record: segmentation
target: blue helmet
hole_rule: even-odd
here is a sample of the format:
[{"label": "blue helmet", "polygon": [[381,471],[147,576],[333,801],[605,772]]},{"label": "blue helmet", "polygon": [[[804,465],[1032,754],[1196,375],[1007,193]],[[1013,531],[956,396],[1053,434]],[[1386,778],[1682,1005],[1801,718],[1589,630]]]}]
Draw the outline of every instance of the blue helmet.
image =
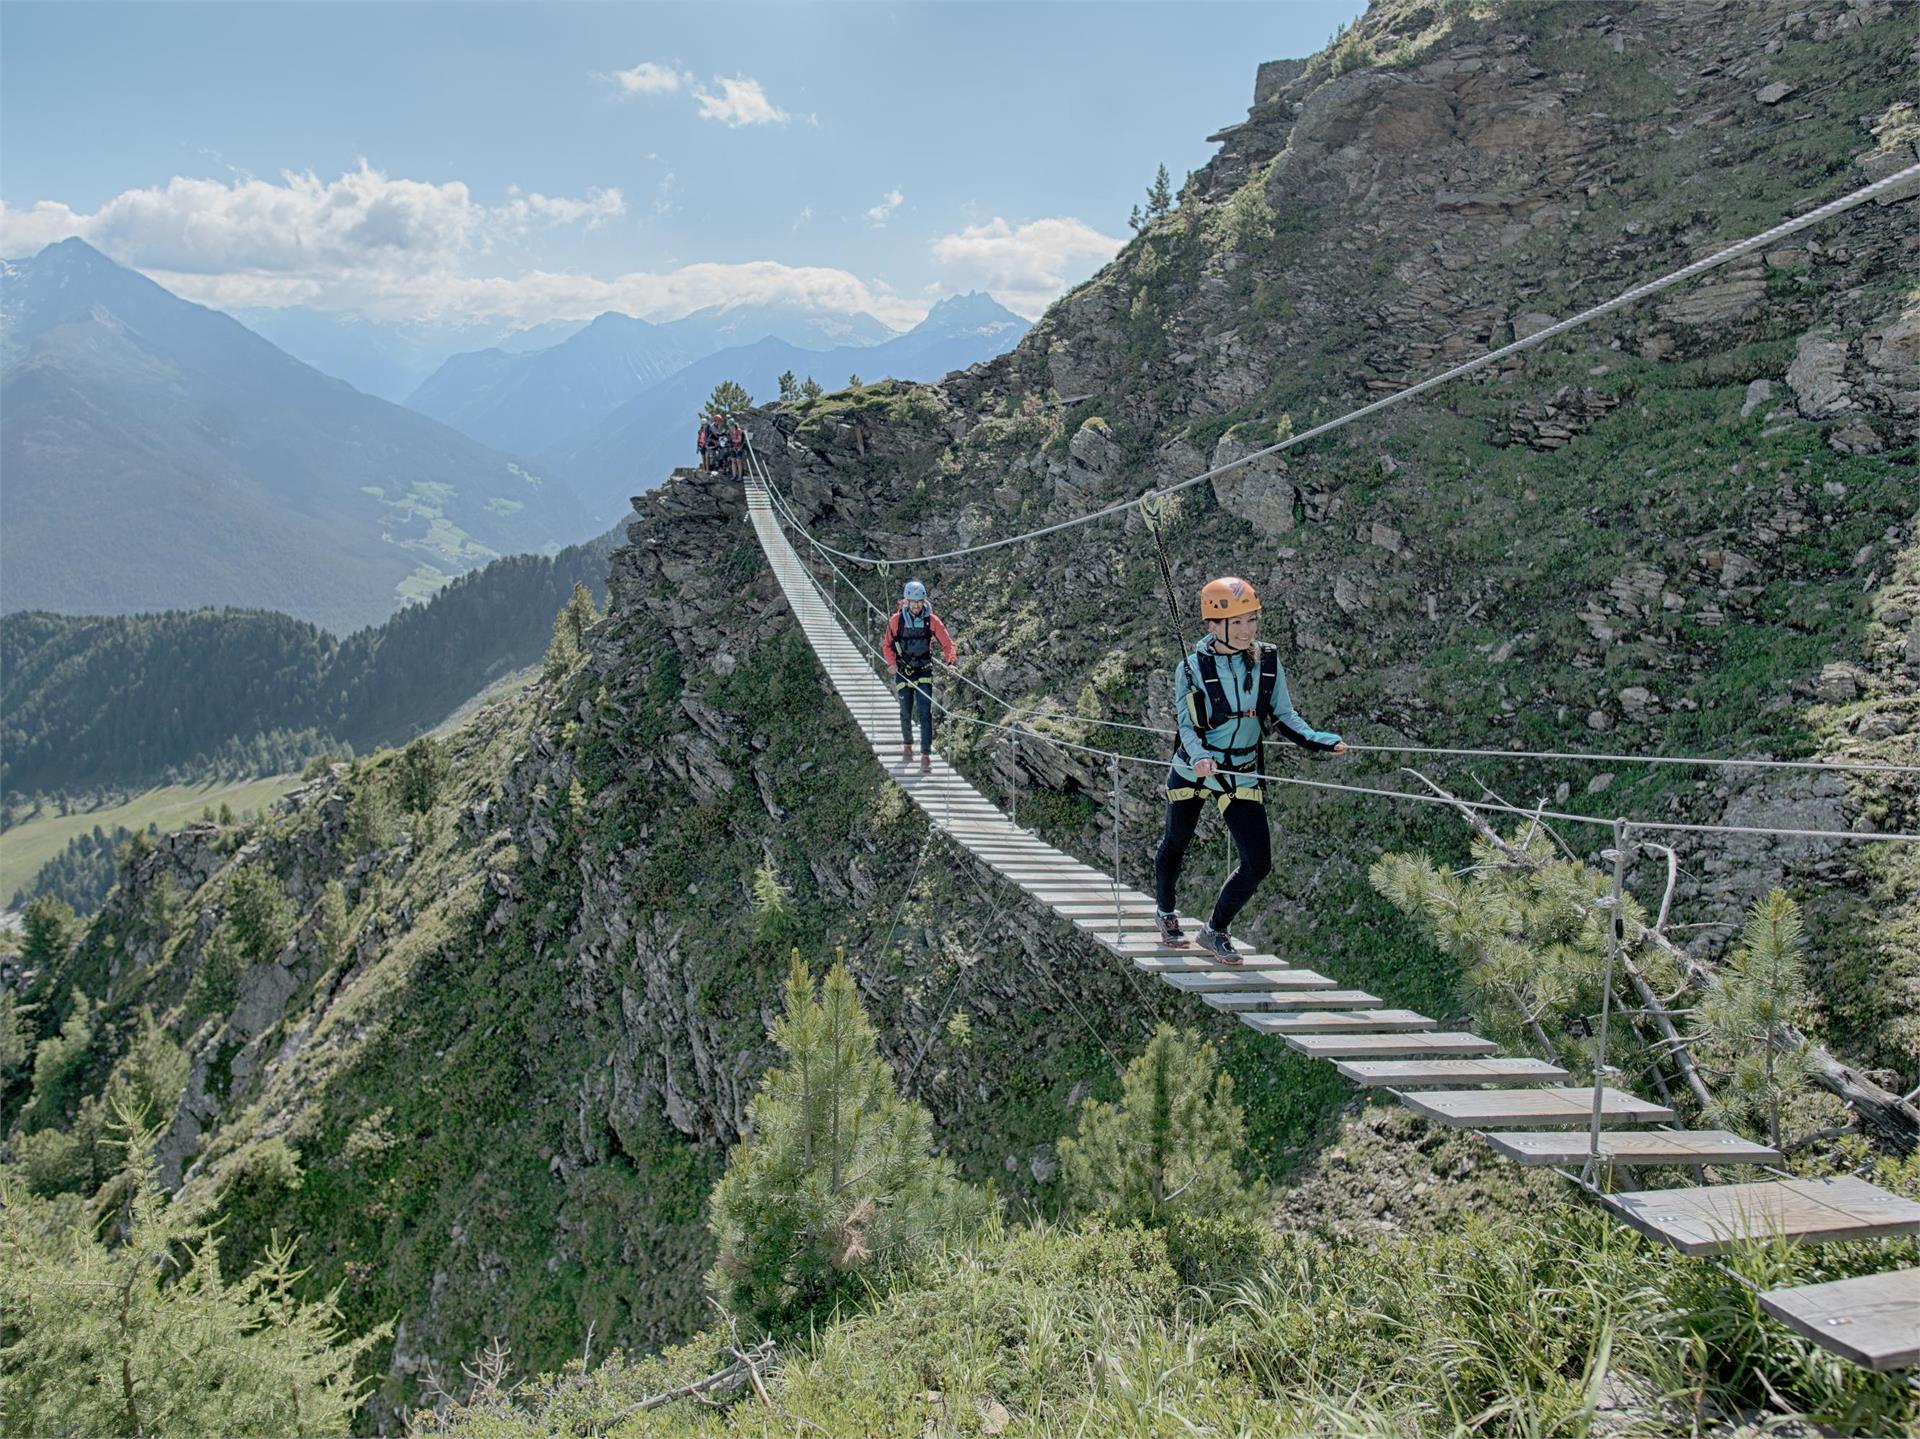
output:
[{"label": "blue helmet", "polygon": [[925,586],[920,580],[907,580],[903,590],[903,599],[910,601],[925,601],[929,595]]}]

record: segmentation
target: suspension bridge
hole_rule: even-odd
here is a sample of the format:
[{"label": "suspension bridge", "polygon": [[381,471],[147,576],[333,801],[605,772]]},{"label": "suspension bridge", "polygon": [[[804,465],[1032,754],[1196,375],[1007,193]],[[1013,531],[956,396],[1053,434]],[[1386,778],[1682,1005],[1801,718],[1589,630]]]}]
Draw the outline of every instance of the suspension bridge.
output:
[{"label": "suspension bridge", "polygon": [[[899,565],[948,560],[1027,541],[1115,515],[1331,431],[1515,354],[1919,180],[1914,165],[1516,341],[1254,453],[1154,491],[1022,533],[924,555],[885,558],[835,548],[806,533],[749,443],[748,513],[767,562],[826,675],[882,764],[940,833],[1105,955],[1237,1019],[1308,1059],[1330,1063],[1352,1085],[1384,1092],[1436,1125],[1473,1131],[1496,1153],[1521,1166],[1550,1166],[1638,1233],[1687,1255],[1716,1257],[1754,1241],[1805,1244],[1884,1241],[1920,1235],[1920,1204],[1855,1177],[1794,1178],[1781,1151],[1727,1130],[1680,1128],[1673,1108],[1611,1085],[1605,1049],[1626,842],[1625,821],[1613,821],[1614,917],[1593,1083],[1575,1087],[1566,1068],[1532,1056],[1503,1055],[1496,1044],[1269,953],[1248,954],[1234,968],[1159,940],[1153,898],[1121,881],[1119,805],[1121,763],[1158,763],[1057,739],[1045,741],[1108,763],[1113,777],[1113,852],[1105,869],[1079,860],[1023,828],[937,754],[927,768],[899,763],[899,706],[860,618],[848,615],[814,577],[786,535],[788,526],[878,614],[838,564]],[[1764,1312],[1854,1363],[1879,1372],[1920,1365],[1920,1269],[1892,1268],[1835,1281],[1757,1292]],[[1277,775],[1263,781],[1592,825],[1594,817]],[[1649,763],[1920,773],[1920,766],[1564,753],[1540,758],[1643,760]],[[1792,830],[1642,820],[1635,829],[1805,836],[1839,841],[1920,842],[1920,835]],[[1687,1168],[1695,1183],[1638,1189],[1637,1170]],[[938,706],[950,719],[1021,737],[1023,727]],[[1712,1183],[1710,1167],[1767,1175]],[[1008,711],[1003,700],[956,670],[948,672]]]}]

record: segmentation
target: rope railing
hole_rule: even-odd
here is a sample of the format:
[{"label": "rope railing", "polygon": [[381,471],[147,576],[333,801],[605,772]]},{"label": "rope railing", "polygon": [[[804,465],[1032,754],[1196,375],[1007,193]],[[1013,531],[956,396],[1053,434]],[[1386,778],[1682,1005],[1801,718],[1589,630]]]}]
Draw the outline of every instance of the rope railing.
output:
[{"label": "rope railing", "polygon": [[[1349,750],[1357,752],[1621,765],[1678,766],[1729,769],[1782,770],[1821,773],[1920,775],[1920,765],[1864,761],[1788,760],[1778,759],[1564,751],[1543,751],[1378,744],[1347,740]],[[856,594],[875,618],[885,618],[891,611],[874,603],[836,561],[830,548],[822,544],[800,521],[791,504],[771,481],[749,438],[750,457],[771,504],[791,529],[821,555],[823,562]],[[935,660],[941,670],[1012,714],[1057,715],[1058,710],[1038,705],[1018,707],[956,668]],[[1084,722],[1171,739],[1178,737],[1175,729],[1103,717]]]}]

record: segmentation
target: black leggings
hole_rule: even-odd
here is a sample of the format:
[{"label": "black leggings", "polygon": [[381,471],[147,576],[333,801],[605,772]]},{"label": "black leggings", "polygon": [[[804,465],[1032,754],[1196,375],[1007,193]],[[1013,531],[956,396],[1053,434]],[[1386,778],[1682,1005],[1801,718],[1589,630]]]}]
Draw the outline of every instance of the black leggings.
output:
[{"label": "black leggings", "polygon": [[[1264,802],[1236,798],[1221,813],[1237,850],[1238,865],[1221,889],[1208,922],[1211,928],[1224,933],[1271,869],[1271,844]],[[1167,801],[1165,828],[1156,856],[1156,903],[1162,912],[1171,913],[1176,910],[1175,888],[1185,854],[1204,808],[1217,804],[1212,795]]]}]

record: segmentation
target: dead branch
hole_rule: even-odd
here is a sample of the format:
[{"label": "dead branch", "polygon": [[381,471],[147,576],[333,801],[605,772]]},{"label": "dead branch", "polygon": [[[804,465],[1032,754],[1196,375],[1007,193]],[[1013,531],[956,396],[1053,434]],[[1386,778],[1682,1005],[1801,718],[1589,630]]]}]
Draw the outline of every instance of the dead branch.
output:
[{"label": "dead branch", "polygon": [[[1861,1070],[1844,1063],[1790,1022],[1776,1026],[1774,1038],[1786,1049],[1804,1049],[1811,1061],[1813,1082],[1841,1099],[1861,1120],[1863,1125],[1903,1156],[1920,1149],[1920,1110],[1911,1101],[1876,1084]],[[1623,953],[1629,979],[1665,1039],[1691,1092],[1704,1104],[1710,1101],[1685,1045],[1666,1009],[1629,956]],[[1682,973],[1705,992],[1717,992],[1721,984],[1717,972],[1679,947],[1656,927],[1634,924],[1629,941],[1644,941],[1676,963]],[[1528,873],[1539,869],[1539,863],[1500,838],[1478,814],[1417,770],[1407,770],[1433,791],[1456,806],[1478,834]]]}]

